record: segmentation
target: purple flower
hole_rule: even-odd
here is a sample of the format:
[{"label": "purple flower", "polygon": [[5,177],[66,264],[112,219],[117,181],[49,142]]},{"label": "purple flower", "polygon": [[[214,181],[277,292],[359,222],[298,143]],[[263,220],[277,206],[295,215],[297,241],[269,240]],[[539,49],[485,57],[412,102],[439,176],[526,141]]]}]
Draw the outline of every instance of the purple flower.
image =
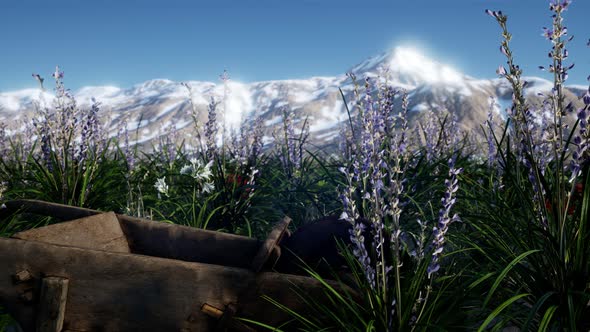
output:
[{"label": "purple flower", "polygon": [[288,177],[292,178],[300,173],[303,156],[305,150],[304,146],[309,136],[309,124],[306,118],[304,122],[299,135],[296,135],[294,125],[294,112],[286,107],[282,107],[283,119],[283,138],[276,141],[282,143],[277,145],[280,160],[284,170]]},{"label": "purple flower", "polygon": [[509,56],[509,55],[505,46],[500,46],[500,49],[501,53],[505,55],[505,56]]},{"label": "purple flower", "polygon": [[427,272],[430,277],[440,269],[440,265],[439,261],[441,255],[444,250],[445,236],[449,226],[452,222],[461,220],[460,219],[457,214],[451,215],[451,210],[456,201],[455,195],[459,188],[457,176],[462,172],[462,168],[455,168],[455,157],[448,160],[449,170],[448,177],[445,181],[446,189],[442,199],[442,207],[439,212],[439,216],[438,225],[433,230],[433,248],[432,259],[427,269]]},{"label": "purple flower", "polygon": [[497,74],[501,76],[505,76],[507,73],[504,67],[503,66],[499,66],[497,70],[496,71]]},{"label": "purple flower", "polygon": [[586,110],[582,108],[582,109],[579,110],[578,115],[578,119],[582,121],[584,121],[587,117]]},{"label": "purple flower", "polygon": [[549,40],[553,40],[554,36],[554,31],[545,27],[543,27],[543,31],[544,31],[542,35],[543,36]]},{"label": "purple flower", "polygon": [[95,149],[98,145],[98,139],[99,123],[97,114],[99,110],[100,103],[92,98],[93,103],[90,110],[87,113],[82,121],[83,123],[81,131],[81,138],[77,156],[76,157],[76,161],[80,163],[84,162],[87,156],[89,149]]},{"label": "purple flower", "polygon": [[287,159],[291,165],[287,165],[287,167],[294,166],[296,170],[299,167],[300,161],[295,142],[296,137],[293,125],[294,117],[294,113],[290,109],[284,108],[283,111],[283,121],[284,127],[287,152]]},{"label": "purple flower", "polygon": [[33,123],[38,135],[41,139],[41,149],[44,162],[47,169],[50,173],[53,172],[52,148],[51,139],[51,134],[50,121],[47,116],[42,122],[38,122],[37,120],[33,119]]},{"label": "purple flower", "polygon": [[135,153],[132,149],[130,144],[129,135],[128,123],[126,118],[124,118],[120,125],[118,138],[119,137],[123,136],[124,142],[124,153],[126,161],[128,173],[125,175],[129,177],[131,173],[134,169],[135,163]]},{"label": "purple flower", "polygon": [[488,145],[488,166],[492,168],[495,163],[496,159],[496,145],[493,137],[494,133],[493,110],[496,106],[496,102],[494,98],[490,98],[490,106],[488,112],[488,116],[487,123],[489,130],[490,128],[490,133],[486,137]]},{"label": "purple flower", "polygon": [[[355,256],[362,265],[364,274],[371,287],[380,292],[390,287],[389,280],[395,269],[395,262],[401,262],[401,253],[404,249],[403,234],[400,223],[400,217],[403,211],[404,181],[407,152],[407,124],[408,100],[406,92],[402,92],[401,109],[397,115],[393,111],[394,99],[400,91],[383,84],[374,85],[372,79],[365,79],[365,94],[359,98],[358,111],[359,126],[355,140],[356,145],[352,144],[351,160],[348,167],[340,169],[348,180],[341,197],[344,210],[341,217],[352,224],[351,240]],[[360,221],[361,211],[366,221]],[[386,259],[388,251],[394,256]]]},{"label": "purple flower", "polygon": [[216,142],[218,127],[217,118],[216,114],[217,114],[216,108],[219,103],[214,97],[211,97],[210,102],[208,106],[208,120],[205,126],[206,152],[208,159],[212,159],[215,153],[217,146]]},{"label": "purple flower", "polygon": [[375,289],[375,270],[371,263],[371,259],[366,248],[364,235],[365,233],[365,224],[360,221],[360,216],[354,195],[357,191],[354,174],[349,172],[344,167],[339,170],[344,173],[348,183],[341,195],[344,210],[339,219],[343,220],[351,224],[350,237],[354,255],[358,260],[362,267],[366,278],[372,288]]},{"label": "purple flower", "polygon": [[497,19],[499,19],[503,17],[503,15],[501,11],[494,11],[487,9],[486,8],[485,13]]},{"label": "purple flower", "polygon": [[229,74],[227,70],[224,70],[222,74],[219,77],[221,81],[225,82],[229,81],[230,77],[229,78]]},{"label": "purple flower", "polygon": [[178,141],[178,133],[176,129],[176,125],[172,124],[165,128],[163,133],[159,136],[158,150],[163,153],[161,156],[163,161],[171,165],[173,164],[176,158],[177,150],[176,142]]},{"label": "purple flower", "polygon": [[251,164],[256,164],[256,161],[262,152],[264,144],[263,140],[264,132],[264,127],[263,122],[261,117],[258,117],[255,121],[252,131],[252,142],[250,146],[251,147],[250,154]]},{"label": "purple flower", "polygon": [[32,76],[33,77],[38,81],[40,85],[42,90],[44,90],[43,84],[44,78],[43,78],[38,74],[33,73]]},{"label": "purple flower", "polygon": [[568,6],[571,4],[572,0],[551,0],[550,3],[550,10],[557,12],[559,12],[567,10]]},{"label": "purple flower", "polygon": [[55,72],[51,75],[57,80],[61,80],[64,76],[64,72],[59,70],[59,66],[56,66]]}]

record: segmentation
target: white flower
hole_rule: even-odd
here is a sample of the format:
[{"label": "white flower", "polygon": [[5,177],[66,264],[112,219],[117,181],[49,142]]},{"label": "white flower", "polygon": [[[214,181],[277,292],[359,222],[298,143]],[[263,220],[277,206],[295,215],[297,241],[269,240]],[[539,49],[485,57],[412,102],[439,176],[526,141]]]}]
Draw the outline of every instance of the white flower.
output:
[{"label": "white flower", "polygon": [[186,165],[182,167],[180,171],[180,174],[187,175],[192,174],[194,169],[192,165]]},{"label": "white flower", "polygon": [[154,186],[158,192],[159,193],[161,193],[167,196],[168,196],[168,192],[169,188],[165,181],[165,177],[157,179],[157,180]]},{"label": "white flower", "polygon": [[250,170],[251,170],[250,177],[250,184],[253,184],[255,176],[259,173],[259,170],[252,167]]},{"label": "white flower", "polygon": [[210,169],[213,163],[213,160],[211,160],[203,167],[200,174],[201,178],[208,180],[212,175],[211,169]]},{"label": "white flower", "polygon": [[214,161],[210,161],[204,166],[202,161],[195,158],[190,159],[190,164],[185,165],[181,168],[180,173],[185,175],[189,175],[196,180],[208,180],[212,176],[211,167]]},{"label": "white flower", "polygon": [[202,192],[205,193],[209,193],[213,191],[214,189],[214,184],[211,182],[205,182],[203,183]]}]

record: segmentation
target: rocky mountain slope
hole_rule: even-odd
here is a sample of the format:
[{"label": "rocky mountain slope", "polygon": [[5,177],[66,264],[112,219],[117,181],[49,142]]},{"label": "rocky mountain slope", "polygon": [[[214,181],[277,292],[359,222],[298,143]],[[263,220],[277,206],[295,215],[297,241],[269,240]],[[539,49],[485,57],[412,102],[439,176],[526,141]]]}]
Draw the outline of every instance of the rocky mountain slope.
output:
[{"label": "rocky mountain slope", "polygon": [[[348,116],[339,89],[341,89],[352,110],[354,101],[352,81],[346,74],[333,77],[313,77],[308,79],[256,82],[246,84],[229,80],[227,84],[195,81],[185,82],[190,88],[190,92],[182,83],[164,79],[151,80],[126,89],[108,86],[82,88],[74,94],[79,107],[90,107],[92,97],[101,102],[101,114],[112,121],[109,128],[111,136],[119,134],[121,125],[125,125],[130,132],[138,134],[131,139],[138,143],[148,144],[174,127],[180,138],[193,136],[194,123],[191,117],[193,106],[202,125],[207,121],[207,106],[212,96],[221,101],[226,92],[227,98],[217,108],[225,111],[217,116],[224,121],[227,128],[239,128],[241,121],[251,122],[258,118],[263,119],[266,141],[272,141],[272,133],[282,126],[282,109],[287,106],[294,112],[296,125],[307,118],[312,142],[320,146],[332,143],[339,138],[340,127],[348,122]],[[398,47],[360,63],[346,71],[355,75],[362,86],[365,77],[385,79],[392,86],[405,89],[409,93],[411,119],[427,116],[435,109],[445,109],[455,115],[460,126],[467,130],[478,129],[485,120],[490,106],[489,98],[494,97],[498,104],[494,110],[501,117],[511,102],[511,91],[507,83],[500,79],[485,80],[471,77],[426,57],[413,49]],[[36,105],[51,105],[53,94],[49,87],[46,91],[32,89],[0,93],[0,121],[17,130],[20,126],[16,122],[34,116]],[[534,100],[538,93],[550,92],[552,86],[551,82],[538,78],[528,77],[527,95]],[[581,104],[578,98],[587,88],[573,85],[565,90],[571,100]]]}]

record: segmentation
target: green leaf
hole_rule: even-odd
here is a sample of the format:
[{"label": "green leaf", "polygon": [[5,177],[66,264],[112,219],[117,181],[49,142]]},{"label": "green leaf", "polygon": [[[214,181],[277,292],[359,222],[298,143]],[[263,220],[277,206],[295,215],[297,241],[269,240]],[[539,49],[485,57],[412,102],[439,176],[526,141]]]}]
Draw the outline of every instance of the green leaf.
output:
[{"label": "green leaf", "polygon": [[500,274],[496,279],[489,292],[481,308],[485,308],[491,299],[492,296],[500,284],[513,267],[515,266],[523,260],[528,256],[532,254],[541,251],[539,250],[530,250],[524,253],[523,253],[517,257],[512,261],[506,267]]},{"label": "green leaf", "polygon": [[534,319],[535,315],[545,302],[545,301],[553,295],[557,293],[554,292],[548,292],[542,296],[535,304],[530,310],[527,320],[523,326],[523,331],[529,331],[529,327],[532,322]]},{"label": "green leaf", "polygon": [[484,331],[489,324],[506,308],[516,301],[524,297],[529,296],[531,295],[529,294],[521,294],[514,296],[504,302],[495,309],[486,319],[481,325],[478,330],[478,332]]},{"label": "green leaf", "polygon": [[547,331],[548,328],[554,314],[558,307],[555,304],[547,309],[540,323],[538,331],[541,332]]}]

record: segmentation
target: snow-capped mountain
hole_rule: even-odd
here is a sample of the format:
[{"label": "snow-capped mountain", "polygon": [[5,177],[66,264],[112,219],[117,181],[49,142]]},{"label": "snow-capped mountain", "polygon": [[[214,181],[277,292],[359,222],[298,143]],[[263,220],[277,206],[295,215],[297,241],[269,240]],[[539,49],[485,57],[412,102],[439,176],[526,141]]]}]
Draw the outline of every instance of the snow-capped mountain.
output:
[{"label": "snow-capped mountain", "polygon": [[[226,122],[226,128],[238,128],[241,122],[261,118],[266,127],[265,134],[270,140],[273,131],[281,126],[282,108],[288,106],[295,114],[296,124],[308,118],[312,141],[320,146],[337,140],[341,124],[347,123],[348,117],[339,89],[343,91],[347,101],[352,107],[354,83],[346,74],[333,77],[313,77],[308,79],[255,82],[246,84],[230,80],[227,84],[195,81],[186,82],[190,90],[180,83],[165,79],[150,80],[126,89],[108,86],[96,87],[85,87],[74,93],[77,102],[80,107],[90,107],[93,97],[102,104],[101,112],[112,119],[111,135],[116,135],[124,120],[130,132],[137,132],[136,142],[146,143],[165,133],[168,127],[175,126],[180,136],[190,136],[193,129],[191,98],[201,124],[207,121],[207,106],[212,96],[220,101],[227,88],[228,95],[220,108],[226,111],[217,117]],[[362,86],[365,77],[385,80],[392,86],[405,89],[410,97],[410,119],[426,116],[434,109],[445,109],[456,115],[460,125],[468,130],[477,128],[485,121],[489,107],[489,97],[495,97],[499,105],[495,110],[501,115],[511,102],[511,90],[506,81],[499,79],[486,80],[470,77],[448,66],[435,61],[410,48],[398,47],[342,71],[352,73]],[[35,104],[50,105],[54,94],[38,89],[28,89],[17,91],[0,93],[0,120],[10,125],[10,121],[17,121],[26,115],[30,118],[35,109]],[[553,85],[544,79],[529,77],[526,92],[533,99],[538,93],[549,92]],[[578,98],[587,88],[575,86],[567,89],[568,98],[579,104]]]}]

